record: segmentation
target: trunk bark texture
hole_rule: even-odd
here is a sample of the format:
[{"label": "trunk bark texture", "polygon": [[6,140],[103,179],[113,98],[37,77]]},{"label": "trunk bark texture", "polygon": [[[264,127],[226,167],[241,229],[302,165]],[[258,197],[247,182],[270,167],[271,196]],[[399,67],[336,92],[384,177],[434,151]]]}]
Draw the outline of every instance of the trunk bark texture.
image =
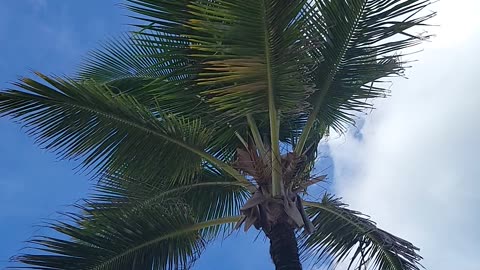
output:
[{"label": "trunk bark texture", "polygon": [[290,224],[281,222],[272,226],[271,230],[267,234],[267,236],[270,240],[270,254],[273,261],[277,270],[301,270],[302,268],[299,257],[297,242],[295,235],[294,228]]}]

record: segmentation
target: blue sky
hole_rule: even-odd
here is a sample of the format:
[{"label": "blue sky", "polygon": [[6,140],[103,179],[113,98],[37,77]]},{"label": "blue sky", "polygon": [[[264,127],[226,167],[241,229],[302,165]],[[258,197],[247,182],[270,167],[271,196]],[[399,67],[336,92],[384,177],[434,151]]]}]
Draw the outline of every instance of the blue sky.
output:
[{"label": "blue sky", "polygon": [[[419,245],[427,269],[445,270],[450,269],[477,270],[480,239],[479,183],[480,167],[478,163],[480,123],[480,92],[478,88],[478,50],[480,46],[480,22],[476,13],[480,8],[479,0],[442,0],[431,8],[439,12],[435,22],[441,26],[430,30],[438,35],[431,44],[424,45],[424,51],[413,58],[420,60],[408,74],[409,80],[396,80],[392,86],[392,97],[376,103],[377,110],[365,118],[360,129],[341,136],[332,136],[323,148],[328,149],[335,166],[331,168],[330,178],[335,178],[334,189],[353,208],[370,215],[382,227]],[[86,52],[98,46],[99,42],[127,30],[127,11],[118,6],[119,0],[88,0],[76,1],[54,0],[3,0],[0,4],[0,88],[8,88],[8,83],[23,75],[29,75],[32,69],[49,74],[72,74]],[[87,177],[74,173],[75,162],[58,161],[54,155],[40,149],[21,131],[20,126],[0,117],[0,264],[0,268],[7,266],[9,257],[25,246],[23,242],[39,232],[37,225],[46,220],[58,217],[57,211],[69,210],[68,206],[88,194],[89,184]],[[226,264],[232,270],[261,269],[273,269],[268,256],[268,246],[260,239],[253,243],[256,233],[246,235],[242,232],[235,232],[236,237],[214,243],[196,264],[196,269],[224,269]]]}]

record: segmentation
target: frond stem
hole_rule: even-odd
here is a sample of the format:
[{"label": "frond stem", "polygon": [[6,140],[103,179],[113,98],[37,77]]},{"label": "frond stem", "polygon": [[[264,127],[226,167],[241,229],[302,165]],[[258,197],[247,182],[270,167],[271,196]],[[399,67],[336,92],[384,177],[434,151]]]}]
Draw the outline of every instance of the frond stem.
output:
[{"label": "frond stem", "polygon": [[272,196],[277,197],[282,196],[284,192],[283,188],[281,158],[279,144],[279,120],[275,102],[274,90],[272,74],[271,57],[268,24],[268,16],[267,7],[265,6],[265,2],[262,1],[264,9],[264,32],[265,52],[266,64],[268,87],[268,102],[269,112],[270,134],[271,143],[272,183]]},{"label": "frond stem", "polygon": [[265,147],[261,138],[261,136],[255,121],[251,114],[247,114],[247,118],[248,124],[250,128],[255,144],[260,153],[261,157],[266,157],[266,152],[267,154]]},{"label": "frond stem", "polygon": [[234,132],[236,136],[240,141],[246,149],[248,149],[248,145],[244,138],[236,131]]}]

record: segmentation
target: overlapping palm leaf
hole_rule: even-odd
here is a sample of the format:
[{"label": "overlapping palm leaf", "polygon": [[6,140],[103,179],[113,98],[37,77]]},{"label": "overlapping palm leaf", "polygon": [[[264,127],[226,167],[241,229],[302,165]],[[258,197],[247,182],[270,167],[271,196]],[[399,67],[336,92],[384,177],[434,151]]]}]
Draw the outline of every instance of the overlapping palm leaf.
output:
[{"label": "overlapping palm leaf", "polygon": [[39,269],[143,269],[147,268],[160,269],[189,269],[209,242],[220,236],[227,236],[239,218],[239,208],[245,201],[249,193],[247,189],[234,179],[224,177],[213,169],[205,169],[191,184],[182,184],[163,179],[143,181],[139,179],[128,179],[121,175],[104,175],[95,192],[84,205],[77,205],[82,214],[68,214],[69,222],[59,222],[47,226],[62,235],[62,237],[36,237],[30,241],[32,248],[43,251],[39,254],[25,254],[15,258],[21,262],[32,265]]},{"label": "overlapping palm leaf", "polygon": [[[174,31],[177,38],[186,41],[190,49],[188,57],[201,68],[197,81],[197,86],[206,86],[202,94],[215,108],[234,117],[244,116],[248,112],[266,112],[265,104],[268,104],[269,83],[276,83],[274,96],[278,109],[286,112],[299,106],[305,98],[304,74],[299,68],[304,66],[309,59],[301,48],[301,24],[300,12],[305,2],[285,1],[249,1],[241,3],[237,1],[183,1],[173,4],[168,1],[141,1],[132,1],[131,9],[144,15],[148,24],[142,27],[152,29],[163,35],[161,31]],[[167,11],[181,7],[185,10],[184,16],[175,17]]]},{"label": "overlapping palm leaf", "polygon": [[192,213],[199,222],[229,216],[240,215],[239,210],[249,196],[249,192],[243,184],[230,177],[226,177],[217,171],[205,168],[189,183],[177,183],[176,181],[161,179],[152,179],[147,181],[140,179],[126,178],[122,175],[105,175],[96,187],[96,191],[88,202],[88,205],[100,211],[116,211],[120,210],[130,212],[138,211],[144,208],[149,208],[167,201],[178,202],[188,205]]},{"label": "overlapping palm leaf", "polygon": [[[37,142],[47,148],[58,152],[60,156],[68,158],[82,158],[83,166],[97,172],[121,173],[128,177],[141,175],[143,179],[158,178],[166,175],[178,182],[189,182],[203,166],[205,160],[223,169],[227,169],[241,181],[247,181],[224,163],[208,153],[208,149],[220,149],[223,145],[217,146],[210,143],[219,141],[214,134],[219,130],[205,128],[200,121],[163,113],[159,110],[149,109],[136,101],[134,97],[124,94],[115,94],[107,85],[89,81],[77,82],[69,80],[53,79],[39,74],[49,85],[30,79],[25,79],[16,85],[23,90],[11,90],[0,93],[0,113],[5,114],[25,123],[29,133],[37,138]],[[218,134],[221,139],[223,134]]]},{"label": "overlapping palm leaf", "polygon": [[[68,214],[70,220],[49,225],[51,229],[61,233],[62,237],[37,237],[30,241],[31,247],[42,251],[42,253],[20,255],[15,259],[26,264],[32,265],[33,269],[65,270],[70,269],[96,269],[100,270],[137,269],[188,269],[205,247],[211,235],[209,228],[235,222],[239,217],[224,217],[220,219],[197,222],[187,206],[166,201],[163,205],[158,204],[132,212],[126,212],[122,209],[115,211],[101,211],[97,214],[95,208],[83,209],[85,215]],[[96,218],[89,216],[93,214]]]}]

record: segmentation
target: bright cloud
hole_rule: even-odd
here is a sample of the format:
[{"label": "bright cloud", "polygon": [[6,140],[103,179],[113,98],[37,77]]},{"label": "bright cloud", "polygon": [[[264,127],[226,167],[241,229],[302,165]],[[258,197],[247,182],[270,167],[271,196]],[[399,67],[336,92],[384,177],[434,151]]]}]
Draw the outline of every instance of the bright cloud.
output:
[{"label": "bright cloud", "polygon": [[438,13],[438,16],[430,23],[441,26],[434,30],[438,38],[433,42],[431,43],[431,47],[442,48],[452,48],[467,42],[471,38],[480,31],[480,21],[478,17],[478,12],[480,9],[480,1],[476,0],[442,0],[432,5],[432,9]]},{"label": "bright cloud", "polygon": [[478,85],[477,51],[480,43],[480,26],[478,18],[473,19],[473,10],[480,10],[480,3],[467,0],[457,1],[442,0],[434,9],[440,12],[438,22],[442,25],[437,32],[440,45],[435,45],[436,40],[421,54],[416,56],[420,61],[414,65],[408,80],[396,80],[392,86],[393,96],[375,105],[378,109],[368,116],[362,129],[363,139],[359,140],[349,133],[343,138],[330,140],[331,151],[335,166],[335,189],[352,207],[372,216],[379,226],[411,241],[421,248],[421,255],[426,259],[422,262],[427,269],[445,270],[450,269],[477,270],[479,265],[477,256],[480,249],[480,212],[478,208],[480,204],[480,182],[476,179],[480,174],[478,154],[480,150],[480,89]]}]

